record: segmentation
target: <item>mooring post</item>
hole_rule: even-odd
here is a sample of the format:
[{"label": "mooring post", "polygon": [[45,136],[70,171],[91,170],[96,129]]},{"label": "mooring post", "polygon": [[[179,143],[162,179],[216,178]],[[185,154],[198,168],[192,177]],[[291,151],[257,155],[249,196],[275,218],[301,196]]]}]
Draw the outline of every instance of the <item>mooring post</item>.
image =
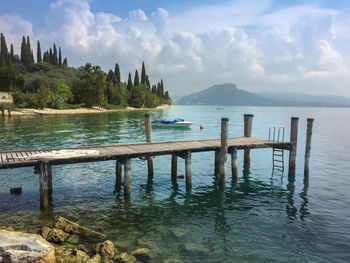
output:
[{"label": "mooring post", "polygon": [[46,209],[49,205],[49,201],[52,200],[52,170],[51,165],[46,162],[40,162],[38,166],[39,178],[40,199],[40,205],[41,209]]},{"label": "mooring post", "polygon": [[215,150],[214,165],[214,173],[215,175],[219,174],[219,170],[220,156],[220,150]]},{"label": "mooring post", "polygon": [[116,188],[120,188],[121,187],[122,179],[122,162],[120,160],[116,160]]},{"label": "mooring post", "polygon": [[[252,135],[252,129],[253,119],[254,115],[252,114],[244,114],[244,137],[251,137]],[[250,165],[250,149],[245,149],[244,152],[244,165]]]},{"label": "mooring post", "polygon": [[232,175],[232,179],[235,180],[237,179],[238,175],[238,167],[237,154],[237,150],[235,148],[231,148],[230,150],[231,158],[231,163]]},{"label": "mooring post", "polygon": [[[146,140],[148,143],[152,142],[152,136],[151,121],[150,114],[145,114],[145,126],[146,136]],[[153,164],[153,158],[154,157],[151,156],[147,157],[148,173],[148,178],[149,180],[153,180],[154,171]]]},{"label": "mooring post", "polygon": [[184,156],[185,160],[185,169],[186,185],[186,189],[191,189],[192,184],[191,177],[191,152],[189,151],[187,151]]},{"label": "mooring post", "polygon": [[221,184],[225,184],[226,178],[226,164],[227,160],[228,144],[228,125],[229,119],[227,118],[222,118],[221,121],[221,142],[220,153],[219,172],[219,180]]},{"label": "mooring post", "polygon": [[132,160],[128,159],[124,161],[124,196],[128,198],[129,196],[130,198],[131,190],[131,161]]},{"label": "mooring post", "polygon": [[298,128],[298,124],[299,118],[297,117],[292,117],[291,120],[290,140],[293,143],[290,149],[289,154],[289,176],[293,176],[295,175],[296,165],[296,160],[297,146]]},{"label": "mooring post", "polygon": [[176,154],[172,154],[171,167],[171,175],[172,181],[176,181],[177,177],[177,156]]},{"label": "mooring post", "polygon": [[307,121],[306,142],[305,155],[304,177],[308,177],[309,175],[309,166],[310,156],[311,147],[312,131],[314,118],[308,118]]}]

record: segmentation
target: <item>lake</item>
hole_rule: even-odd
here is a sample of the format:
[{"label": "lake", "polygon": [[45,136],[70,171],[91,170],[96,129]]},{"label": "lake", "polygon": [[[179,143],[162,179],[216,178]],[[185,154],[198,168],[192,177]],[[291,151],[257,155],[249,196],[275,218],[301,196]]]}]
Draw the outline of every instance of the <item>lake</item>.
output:
[{"label": "lake", "polygon": [[[115,191],[115,161],[53,166],[53,200],[51,210],[40,212],[38,175],[33,173],[33,168],[23,168],[0,171],[0,225],[11,225],[16,229],[35,233],[39,231],[42,225],[51,224],[59,215],[85,226],[104,233],[115,243],[119,250],[129,252],[138,247],[150,247],[159,262],[348,262],[350,255],[350,121],[350,108],[238,107],[228,106],[219,111],[213,106],[175,106],[171,108],[148,112],[152,118],[172,120],[179,117],[195,123],[188,129],[174,129],[152,128],[153,141],[220,138],[220,121],[223,116],[229,118],[229,137],[243,136],[243,113],[254,113],[253,136],[267,139],[269,126],[286,127],[286,140],[289,140],[290,118],[294,116],[299,117],[299,124],[296,177],[288,179],[288,174],[272,170],[272,149],[252,149],[250,167],[243,167],[243,152],[238,150],[239,180],[231,180],[230,157],[227,164],[227,182],[224,190],[219,189],[214,172],[214,152],[192,153],[192,191],[186,193],[185,180],[179,179],[174,186],[171,181],[171,156],[159,156],[154,159],[155,172],[152,199],[143,199],[147,177],[147,162],[139,159],[132,159],[132,194],[129,201],[125,201],[121,192]],[[0,150],[82,146],[145,142],[144,118],[145,110],[113,113],[32,117],[0,117]],[[306,120],[309,116],[314,119],[309,181],[305,181],[303,176],[306,126]],[[22,196],[10,195],[10,188],[22,186]],[[178,159],[178,175],[184,174],[184,160]],[[288,164],[288,151],[284,159]],[[199,128],[202,123],[204,127],[202,132]]]}]

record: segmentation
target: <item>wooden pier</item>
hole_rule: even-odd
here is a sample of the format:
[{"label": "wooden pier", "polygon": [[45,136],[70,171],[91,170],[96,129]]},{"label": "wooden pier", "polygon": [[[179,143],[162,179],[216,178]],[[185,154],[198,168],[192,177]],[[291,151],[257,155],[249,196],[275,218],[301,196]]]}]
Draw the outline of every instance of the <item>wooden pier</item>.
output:
[{"label": "wooden pier", "polygon": [[[185,164],[186,188],[191,188],[192,184],[191,176],[191,154],[199,152],[211,151],[215,152],[214,164],[215,168],[215,173],[219,173],[220,183],[224,184],[226,180],[226,167],[227,153],[231,155],[231,163],[232,177],[236,179],[238,174],[237,167],[237,150],[245,150],[245,164],[250,164],[250,150],[257,148],[272,148],[286,150],[290,151],[290,171],[295,172],[296,139],[297,125],[296,118],[292,118],[291,138],[291,142],[279,142],[256,138],[252,137],[252,124],[253,114],[245,115],[245,132],[243,137],[228,138],[228,119],[223,117],[221,127],[221,138],[217,139],[182,141],[160,142],[152,142],[150,117],[147,113],[145,116],[146,132],[146,143],[83,147],[69,148],[24,150],[4,151],[0,151],[0,169],[9,169],[23,167],[34,167],[39,174],[40,200],[41,207],[44,208],[48,206],[51,199],[52,191],[52,165],[59,165],[114,160],[116,161],[116,185],[122,185],[122,166],[124,166],[124,194],[126,197],[130,196],[131,190],[131,159],[136,158],[141,158],[147,160],[149,178],[153,179],[153,162],[155,156],[166,155],[172,155],[171,168],[171,176],[172,180],[176,180],[177,174],[177,157],[184,158]],[[308,128],[307,165],[307,170],[310,156],[311,142],[311,136],[312,132]]]}]

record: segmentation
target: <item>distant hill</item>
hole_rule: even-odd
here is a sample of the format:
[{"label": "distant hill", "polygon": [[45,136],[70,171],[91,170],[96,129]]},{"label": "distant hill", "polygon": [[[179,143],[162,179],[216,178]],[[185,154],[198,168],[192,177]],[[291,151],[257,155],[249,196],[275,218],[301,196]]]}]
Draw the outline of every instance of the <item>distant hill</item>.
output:
[{"label": "distant hill", "polygon": [[234,83],[226,83],[224,84],[219,84],[184,97],[178,98],[175,103],[185,105],[223,105],[246,106],[279,106],[314,107],[350,107],[350,98],[338,96],[315,96],[301,93],[283,92],[266,92],[252,93],[244,90],[238,89]]},{"label": "distant hill", "polygon": [[209,88],[204,90],[179,99],[175,103],[180,104],[189,105],[187,104],[196,105],[228,105],[251,106],[270,106],[275,105],[275,101],[265,98],[261,97],[253,93],[248,92],[244,90],[238,89],[234,83],[228,83],[224,84],[215,85]]}]

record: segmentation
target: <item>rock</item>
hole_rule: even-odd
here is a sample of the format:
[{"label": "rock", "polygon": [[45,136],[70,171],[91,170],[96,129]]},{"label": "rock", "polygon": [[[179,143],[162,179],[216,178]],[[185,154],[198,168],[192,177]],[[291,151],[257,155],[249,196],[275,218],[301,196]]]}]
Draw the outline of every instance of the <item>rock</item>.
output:
[{"label": "rock", "polygon": [[67,246],[56,247],[56,263],[84,263],[91,259],[90,258],[85,252],[78,249],[77,249]]},{"label": "rock", "polygon": [[78,243],[80,238],[79,235],[73,234],[69,236],[66,241],[67,242],[74,244],[77,244]]},{"label": "rock", "polygon": [[63,243],[66,239],[70,235],[59,229],[54,228],[52,229],[48,227],[44,226],[41,231],[43,237],[48,241],[58,243]]},{"label": "rock", "polygon": [[153,262],[154,260],[154,258],[151,250],[147,248],[141,248],[134,250],[131,254],[138,260],[145,263]]},{"label": "rock", "polygon": [[83,245],[78,245],[77,248],[78,249],[85,252],[86,254],[88,251],[88,249]]},{"label": "rock", "polygon": [[106,240],[105,242],[96,244],[95,247],[95,251],[96,253],[101,255],[102,258],[112,258],[115,256],[116,252],[119,253],[116,250],[114,245],[112,241]]},{"label": "rock", "polygon": [[135,257],[126,253],[122,253],[120,254],[114,258],[114,261],[117,263],[135,263],[137,261]]},{"label": "rock", "polygon": [[203,244],[193,242],[189,242],[184,244],[184,248],[187,254],[188,253],[205,254],[209,252],[207,248],[202,245]]},{"label": "rock", "polygon": [[92,230],[85,227],[81,226],[78,224],[68,220],[62,217],[59,217],[56,222],[55,224],[55,228],[59,229],[67,233],[73,234],[80,235],[90,240],[96,240],[101,241],[99,240],[104,240],[108,237],[107,236],[101,233]]},{"label": "rock", "polygon": [[179,228],[178,228],[171,230],[171,232],[176,238],[180,239],[184,237],[187,233],[188,232],[184,230]]},{"label": "rock", "polygon": [[102,261],[101,256],[99,254],[95,254],[94,256],[89,259],[86,263],[101,263]]},{"label": "rock", "polygon": [[0,262],[12,263],[23,262],[32,262],[51,263],[55,263],[55,248],[48,242],[39,235],[20,233],[22,232],[15,232],[4,230],[0,230]]},{"label": "rock", "polygon": [[1,226],[0,225],[0,230],[14,231],[14,228],[13,227]]}]

